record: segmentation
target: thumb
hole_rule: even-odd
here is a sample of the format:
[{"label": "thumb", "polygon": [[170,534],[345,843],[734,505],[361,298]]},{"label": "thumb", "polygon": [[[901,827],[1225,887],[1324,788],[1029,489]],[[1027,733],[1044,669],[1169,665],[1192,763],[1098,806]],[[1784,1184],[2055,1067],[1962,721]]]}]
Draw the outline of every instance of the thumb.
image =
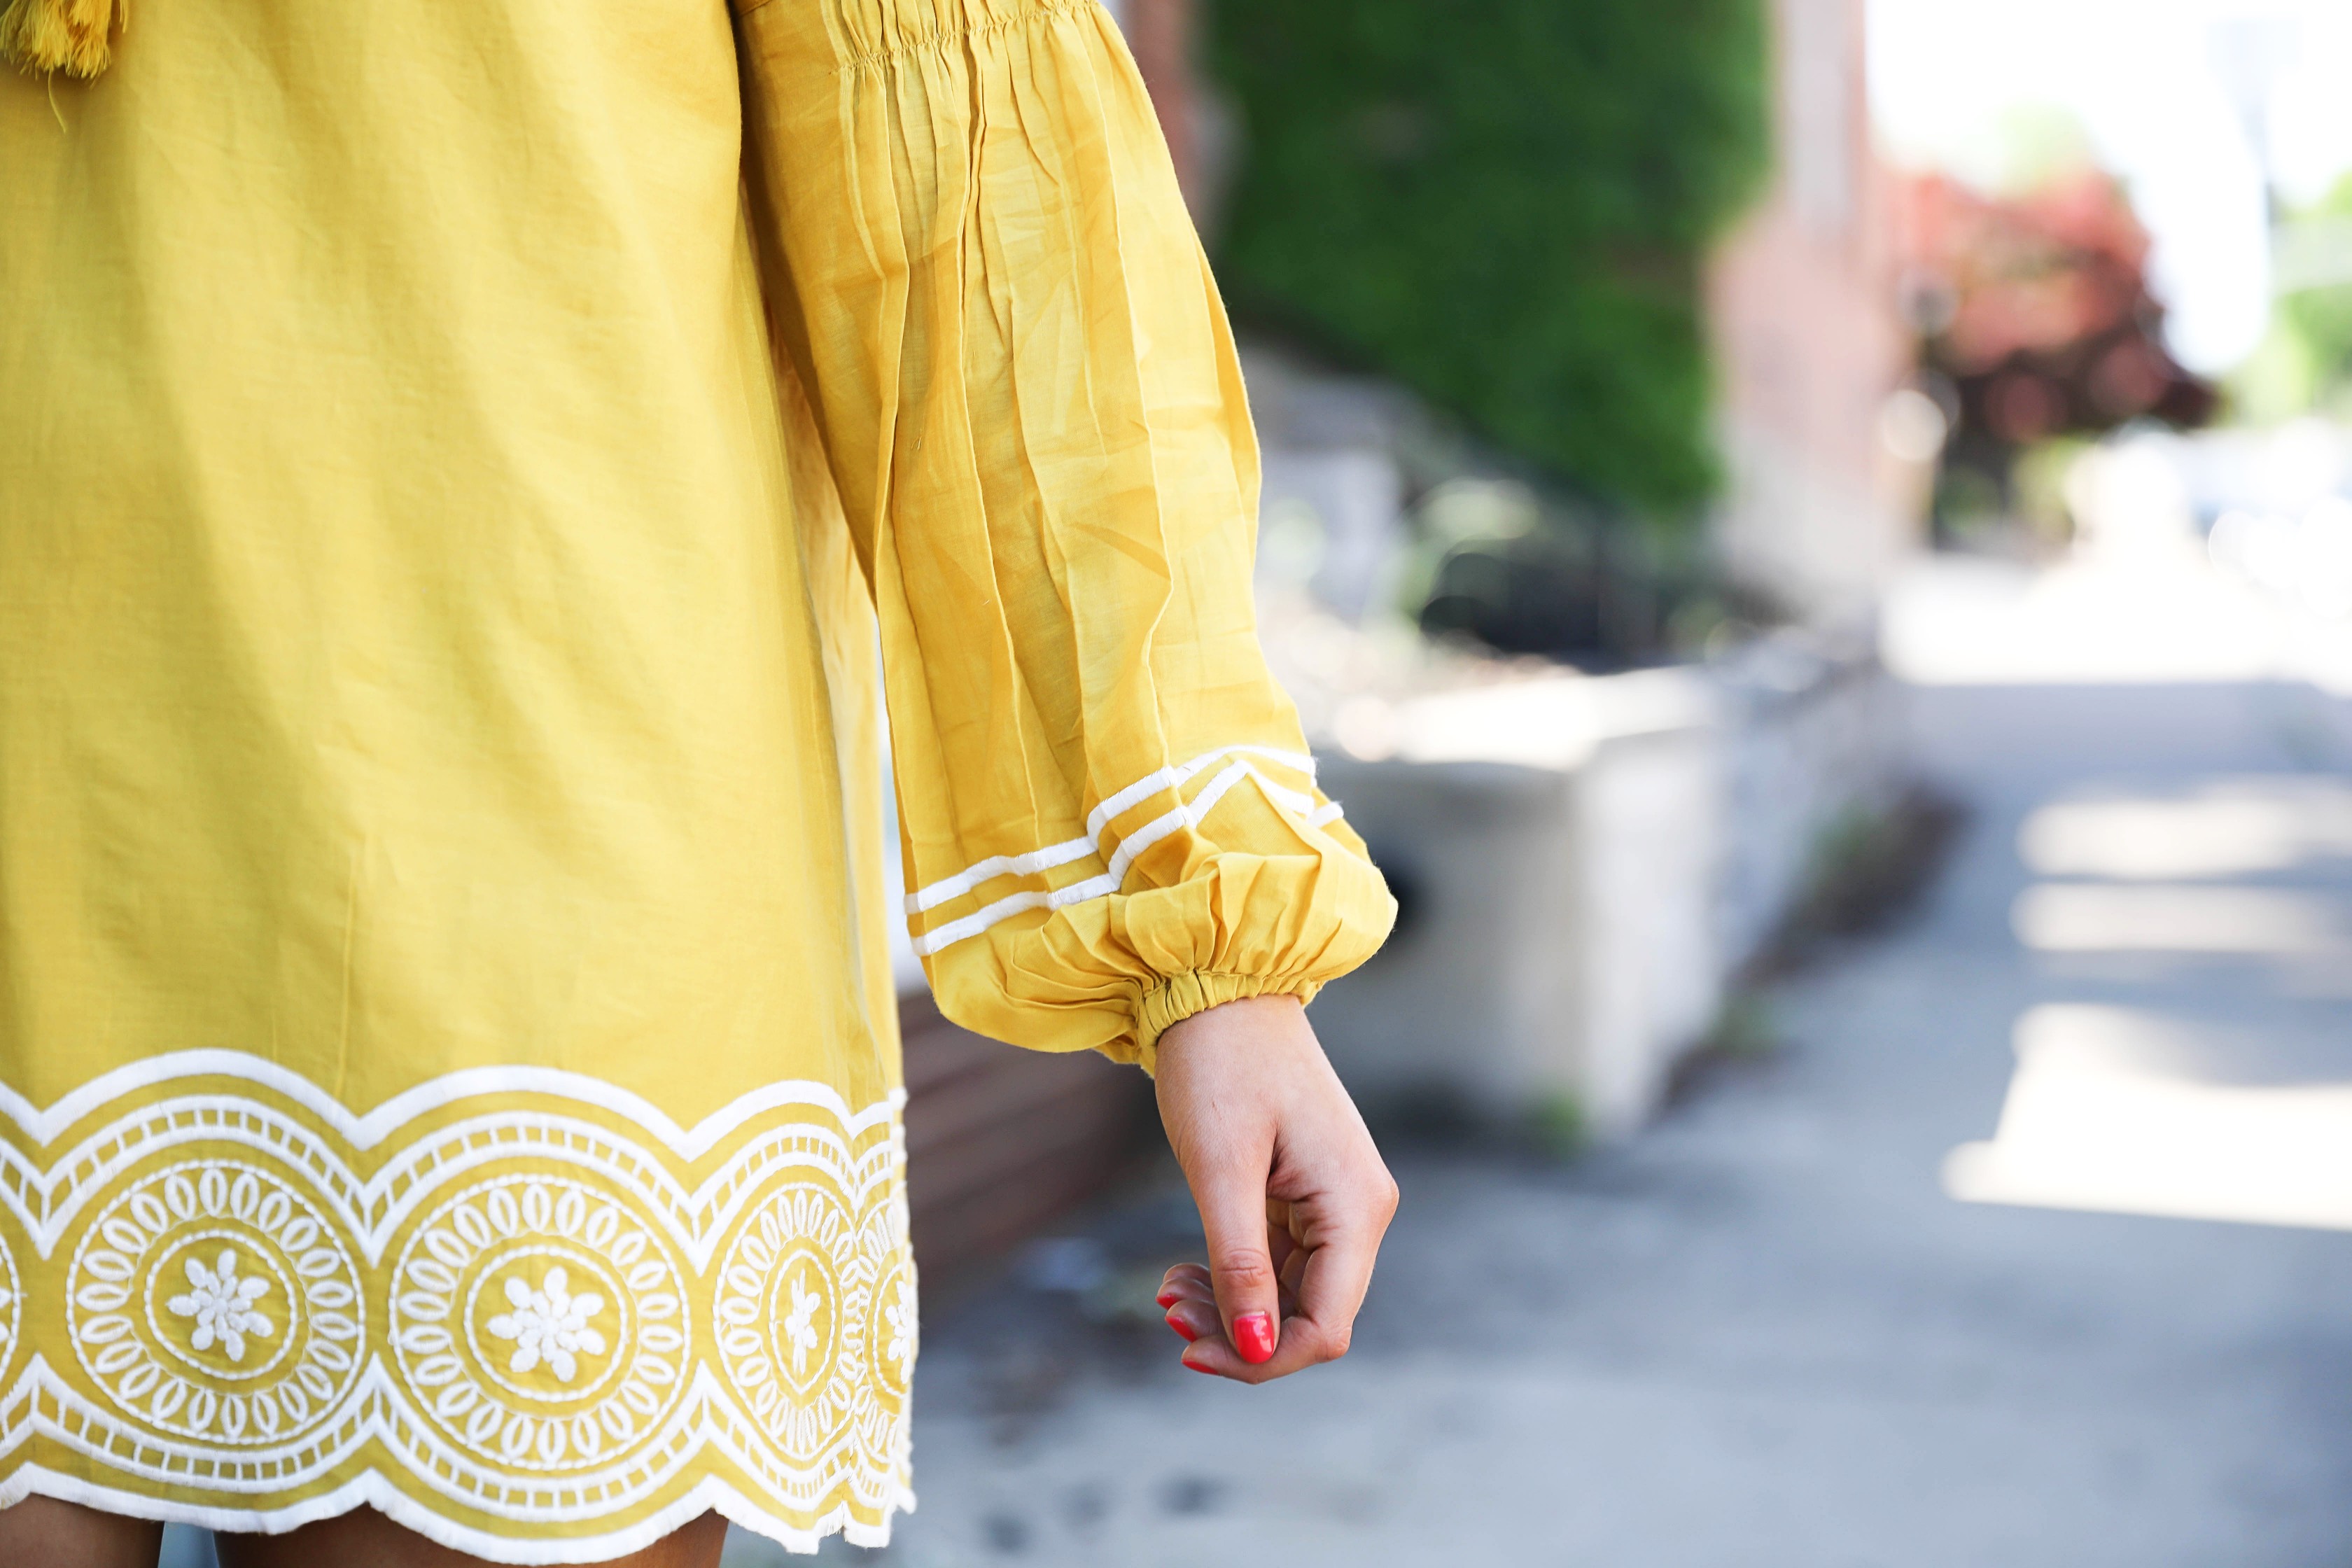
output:
[{"label": "thumb", "polygon": [[1275,1355],[1281,1321],[1276,1272],[1269,1252],[1266,1194],[1271,1150],[1255,1160],[1222,1161],[1194,1183],[1194,1198],[1203,1224],[1213,1290],[1229,1342],[1245,1363],[1263,1364]]}]

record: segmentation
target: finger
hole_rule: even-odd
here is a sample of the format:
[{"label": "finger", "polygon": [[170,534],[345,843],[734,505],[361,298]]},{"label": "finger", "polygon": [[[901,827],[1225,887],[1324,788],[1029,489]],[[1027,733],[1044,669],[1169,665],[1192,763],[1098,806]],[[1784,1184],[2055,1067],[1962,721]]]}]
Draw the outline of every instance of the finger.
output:
[{"label": "finger", "polygon": [[1180,1300],[1172,1305],[1166,1313],[1166,1321],[1171,1330],[1189,1342],[1216,1338],[1222,1334],[1222,1326],[1213,1302],[1206,1300]]},{"label": "finger", "polygon": [[1297,1291],[1312,1249],[1294,1239],[1285,1232],[1276,1231],[1270,1237],[1270,1252],[1276,1266],[1278,1287],[1283,1297],[1286,1314],[1296,1310]]},{"label": "finger", "polygon": [[[1205,1267],[1190,1265],[1182,1275],[1171,1269],[1154,1300],[1163,1310],[1183,1300],[1196,1300],[1214,1305],[1215,1296]],[[1286,1318],[1297,1310],[1296,1278],[1304,1261],[1294,1256],[1287,1263],[1278,1266],[1280,1315]]]},{"label": "finger", "polygon": [[1175,1280],[1164,1286],[1156,1298],[1157,1303],[1164,1309],[1182,1300],[1202,1301],[1213,1307],[1215,1300],[1213,1286],[1203,1278],[1196,1280],[1189,1279]]},{"label": "finger", "polygon": [[[1346,1355],[1352,1334],[1354,1318],[1317,1320],[1296,1312],[1284,1318],[1276,1354],[1261,1362],[1246,1361],[1223,1336],[1204,1332],[1187,1345],[1181,1359],[1188,1368],[1255,1386]],[[1187,1310],[1199,1310],[1188,1302],[1179,1306]]]},{"label": "finger", "polygon": [[1186,1365],[1249,1384],[1262,1383],[1347,1354],[1380,1244],[1394,1208],[1395,1190],[1384,1169],[1375,1163],[1370,1170],[1337,1185],[1347,1195],[1293,1206],[1292,1226],[1301,1239],[1291,1259],[1300,1265],[1297,1311],[1284,1321],[1277,1354],[1263,1363],[1251,1363],[1234,1354],[1231,1346],[1196,1342],[1184,1352]]},{"label": "finger", "polygon": [[1346,1353],[1351,1341],[1354,1323],[1366,1294],[1394,1200],[1381,1197],[1382,1187],[1392,1192],[1382,1171],[1379,1182],[1360,1184],[1359,1197],[1326,1220],[1318,1216],[1310,1222],[1305,1262],[1297,1284],[1298,1311],[1289,1333],[1305,1342],[1299,1348],[1318,1360],[1333,1360]]},{"label": "finger", "polygon": [[1213,1162],[1194,1183],[1194,1195],[1206,1237],[1212,1280],[1228,1341],[1245,1362],[1260,1365],[1272,1360],[1278,1347],[1280,1306],[1278,1282],[1269,1251],[1265,1200],[1272,1149],[1265,1147]]},{"label": "finger", "polygon": [[1184,1347],[1181,1362],[1190,1370],[1218,1375],[1234,1382],[1253,1385],[1269,1382],[1328,1358],[1315,1354],[1309,1336],[1298,1331],[1300,1321],[1293,1317],[1284,1324],[1284,1335],[1273,1358],[1262,1363],[1244,1361],[1223,1335],[1206,1335]]},{"label": "finger", "polygon": [[[1242,1354],[1230,1334],[1202,1333],[1189,1343],[1181,1358],[1188,1368],[1254,1385],[1346,1354],[1380,1243],[1394,1205],[1394,1187],[1377,1163],[1370,1171],[1339,1184],[1347,1198],[1265,1206],[1271,1223],[1265,1226],[1266,1258],[1276,1269],[1277,1341],[1274,1355],[1261,1359]],[[1170,1280],[1199,1279],[1199,1266],[1181,1266],[1169,1271]]]},{"label": "finger", "polygon": [[1308,1249],[1289,1242],[1277,1232],[1269,1249],[1276,1269],[1276,1288],[1279,1303],[1279,1320],[1286,1320],[1298,1311],[1297,1286],[1303,1275]]},{"label": "finger", "polygon": [[1300,1245],[1299,1238],[1289,1228],[1286,1221],[1269,1220],[1265,1227],[1265,1232],[1270,1257],[1278,1271],[1286,1260]]},{"label": "finger", "polygon": [[1181,1356],[1181,1363],[1191,1371],[1223,1377],[1244,1384],[1253,1384],[1258,1381],[1257,1369],[1241,1361],[1230,1345],[1220,1336],[1206,1336],[1187,1345]]},{"label": "finger", "polygon": [[1161,1287],[1155,1299],[1163,1309],[1181,1298],[1213,1300],[1213,1289],[1205,1266],[1189,1262],[1176,1265],[1166,1271]]}]

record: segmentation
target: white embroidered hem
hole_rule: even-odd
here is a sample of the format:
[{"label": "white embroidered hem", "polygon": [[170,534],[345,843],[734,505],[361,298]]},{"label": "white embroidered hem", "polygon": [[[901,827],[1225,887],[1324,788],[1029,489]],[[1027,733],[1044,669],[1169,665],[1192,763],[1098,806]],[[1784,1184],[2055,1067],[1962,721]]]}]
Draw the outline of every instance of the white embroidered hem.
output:
[{"label": "white embroidered hem", "polygon": [[718,1478],[708,1478],[684,1498],[636,1524],[603,1536],[522,1541],[463,1527],[419,1505],[373,1469],[331,1493],[279,1510],[258,1512],[175,1502],[111,1489],[29,1465],[0,1484],[0,1510],[34,1495],[78,1504],[113,1514],[229,1533],[279,1534],[366,1506],[438,1544],[489,1562],[526,1568],[602,1563],[642,1550],[706,1512],[717,1510],[732,1522],[797,1554],[814,1554],[834,1535],[864,1549],[888,1546],[894,1514],[916,1512],[916,1495],[903,1487],[886,1507],[879,1523],[857,1521],[844,1504],[809,1529],[797,1528],[761,1509]]},{"label": "white embroidered hem", "polygon": [[745,1095],[688,1129],[614,1085],[553,1069],[485,1067],[437,1078],[360,1117],[282,1066],[234,1051],[162,1056],[103,1076],[43,1110],[0,1094],[0,1504],[37,1493],[134,1515],[235,1531],[279,1531],[366,1503],[441,1543],[501,1563],[590,1563],[635,1551],[709,1509],[800,1552],[831,1534],[877,1545],[907,1507],[908,1398],[918,1320],[903,1184],[902,1090],[859,1109],[820,1082],[777,1083]]}]

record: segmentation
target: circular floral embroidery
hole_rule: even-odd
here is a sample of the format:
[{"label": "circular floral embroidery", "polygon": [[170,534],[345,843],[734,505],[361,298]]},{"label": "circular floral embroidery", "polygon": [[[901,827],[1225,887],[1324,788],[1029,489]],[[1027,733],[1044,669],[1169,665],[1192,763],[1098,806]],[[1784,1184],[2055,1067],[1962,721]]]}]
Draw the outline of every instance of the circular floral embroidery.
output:
[{"label": "circular floral embroidery", "polygon": [[917,1280],[908,1234],[908,1213],[902,1195],[896,1195],[869,1210],[856,1237],[860,1271],[874,1281],[868,1302],[872,1369],[861,1378],[855,1404],[857,1436],[867,1462],[877,1473],[887,1473],[903,1458],[906,1444],[908,1394],[919,1345]]},{"label": "circular floral embroidery", "polygon": [[[360,1149],[312,1105],[205,1085],[202,1093],[133,1103],[29,1187],[0,1237],[0,1370],[16,1403],[0,1415],[0,1447],[67,1444],[81,1474],[139,1494],[289,1523],[328,1489],[373,1476],[440,1521],[482,1556],[554,1531],[635,1531],[702,1480],[722,1477],[752,1516],[794,1532],[841,1514],[872,1531],[905,1495],[906,1382],[916,1351],[914,1290],[891,1107],[870,1107],[852,1120],[796,1101],[770,1110],[719,1158],[659,1148],[565,1102],[449,1110],[424,1128],[371,1126]],[[11,1242],[22,1223],[53,1281],[30,1285],[49,1310],[27,1312]]]},{"label": "circular floral embroidery", "polygon": [[513,1175],[478,1184],[444,1203],[415,1232],[393,1271],[390,1335],[402,1381],[450,1436],[481,1458],[527,1470],[569,1470],[604,1463],[650,1436],[685,1390],[690,1349],[684,1279],[667,1253],[616,1198],[566,1177]]},{"label": "circular floral embroidery", "polygon": [[912,1284],[905,1269],[894,1268],[875,1297],[881,1318],[876,1336],[880,1351],[877,1368],[895,1392],[903,1395],[910,1383],[917,1345],[917,1310]]},{"label": "circular floral embroidery", "polygon": [[491,1335],[518,1343],[509,1363],[512,1373],[529,1373],[543,1361],[561,1383],[571,1384],[579,1371],[578,1355],[602,1356],[608,1350],[604,1336],[590,1321],[603,1315],[604,1297],[597,1293],[571,1294],[567,1271],[560,1266],[549,1268],[536,1289],[520,1273],[507,1275],[502,1287],[513,1311],[490,1317],[486,1327]]},{"label": "circular floral embroidery", "polygon": [[171,1298],[166,1306],[172,1313],[197,1321],[189,1342],[193,1350],[202,1352],[220,1344],[232,1363],[244,1362],[248,1334],[268,1338],[275,1332],[275,1324],[255,1303],[272,1289],[272,1280],[257,1273],[239,1279],[235,1247],[223,1246],[211,1267],[199,1257],[188,1256],[182,1264],[192,1289]]},{"label": "circular floral embroidery", "polygon": [[270,1169],[236,1160],[206,1160],[176,1165],[147,1175],[115,1198],[94,1220],[72,1258],[68,1289],[68,1332],[80,1363],[120,1409],[146,1425],[179,1436],[237,1444],[279,1443],[331,1415],[358,1378],[365,1312],[357,1265],[332,1226],[305,1194]]},{"label": "circular floral embroidery", "polygon": [[871,1278],[857,1272],[856,1228],[837,1195],[814,1183],[789,1184],[770,1194],[739,1230],[719,1269],[714,1303],[714,1338],[729,1381],[746,1400],[755,1419],[788,1457],[803,1461],[827,1449],[850,1416],[855,1387],[863,1383],[864,1321],[846,1296]]},{"label": "circular floral embroidery", "polygon": [[14,1360],[14,1352],[19,1342],[19,1321],[22,1309],[22,1289],[13,1254],[4,1242],[0,1242],[0,1369],[4,1369]]}]

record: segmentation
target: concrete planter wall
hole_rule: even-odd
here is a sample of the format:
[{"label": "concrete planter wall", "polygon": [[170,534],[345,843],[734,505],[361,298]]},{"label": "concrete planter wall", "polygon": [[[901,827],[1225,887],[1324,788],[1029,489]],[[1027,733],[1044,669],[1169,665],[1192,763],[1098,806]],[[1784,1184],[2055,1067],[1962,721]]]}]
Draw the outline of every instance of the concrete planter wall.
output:
[{"label": "concrete planter wall", "polygon": [[1724,714],[1720,734],[1725,810],[1724,858],[1717,873],[1717,931],[1722,951],[1735,965],[1756,952],[1817,876],[1823,837],[1844,814],[1889,805],[1900,772],[1901,689],[1872,658],[1825,658],[1799,649],[1768,644],[1716,677]]},{"label": "concrete planter wall", "polygon": [[1331,757],[1321,776],[1387,871],[1400,900],[1400,923],[1385,950],[1360,971],[1324,990],[1310,1014],[1339,1070],[1359,1096],[1383,1105],[1434,1092],[1484,1113],[1498,1113],[1577,1085],[1580,1043],[1576,1014],[1583,985],[1574,965],[1578,868],[1572,775],[1564,772],[1482,762],[1363,763]]},{"label": "concrete planter wall", "polygon": [[1728,980],[1808,885],[1820,837],[1843,810],[1883,795],[1891,769],[1885,683],[1872,664],[1785,652],[1786,657],[1610,677],[1565,676],[1418,699],[1398,708],[1398,755],[1379,762],[1328,757],[1323,781],[1391,872],[1403,906],[1398,934],[1372,963],[1324,992],[1312,1015],[1341,1075],[1373,1105],[1446,1100],[1486,1117],[1574,1114],[1591,1135],[1614,1138],[1640,1126],[1658,1107],[1675,1061],[1708,1032]]}]

